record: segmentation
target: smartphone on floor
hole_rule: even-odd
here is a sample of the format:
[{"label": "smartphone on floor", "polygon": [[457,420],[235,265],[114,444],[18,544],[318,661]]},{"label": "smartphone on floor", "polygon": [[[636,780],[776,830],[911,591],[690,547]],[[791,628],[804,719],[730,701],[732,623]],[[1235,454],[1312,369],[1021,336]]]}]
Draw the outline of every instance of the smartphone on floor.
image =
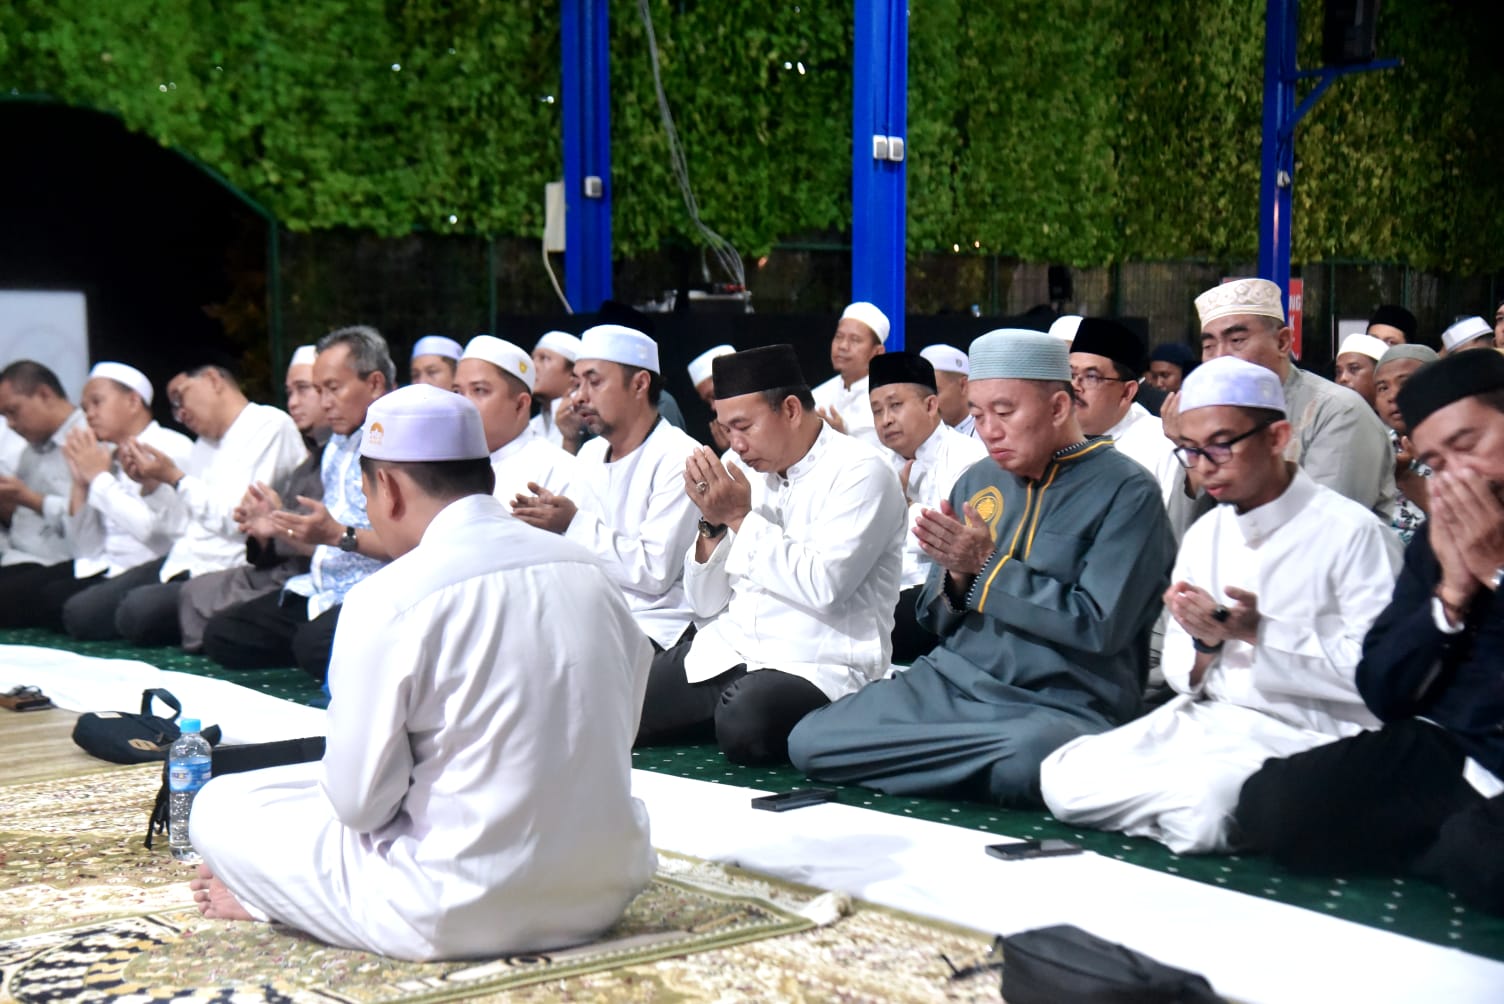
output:
[{"label": "smartphone on floor", "polygon": [[1002,844],[987,845],[986,851],[991,856],[1007,861],[1069,855],[1082,853],[1081,847],[1063,839],[1045,838]]}]

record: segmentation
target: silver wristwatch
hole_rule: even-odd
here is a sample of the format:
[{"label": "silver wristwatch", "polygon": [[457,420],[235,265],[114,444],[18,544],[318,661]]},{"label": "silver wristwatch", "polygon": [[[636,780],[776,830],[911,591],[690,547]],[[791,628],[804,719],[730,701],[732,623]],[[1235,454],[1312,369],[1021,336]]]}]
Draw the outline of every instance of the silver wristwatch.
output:
[{"label": "silver wristwatch", "polygon": [[343,534],[339,540],[337,545],[342,551],[349,552],[355,552],[358,548],[358,543],[356,535],[356,529],[352,526],[346,526]]}]

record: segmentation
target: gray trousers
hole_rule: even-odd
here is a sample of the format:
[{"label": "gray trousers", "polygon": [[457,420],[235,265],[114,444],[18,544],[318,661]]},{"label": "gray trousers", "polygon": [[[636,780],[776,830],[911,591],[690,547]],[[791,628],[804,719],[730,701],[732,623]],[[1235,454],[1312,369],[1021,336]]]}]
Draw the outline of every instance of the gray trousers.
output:
[{"label": "gray trousers", "polygon": [[128,570],[74,595],[63,605],[62,618],[65,630],[76,639],[101,641],[121,638],[140,646],[176,645],[180,638],[177,609],[179,592],[187,579],[187,573],[182,573],[168,583],[161,583],[159,577],[164,558]]},{"label": "gray trousers", "polygon": [[910,669],[871,684],[802,719],[789,736],[789,755],[793,765],[815,780],[860,784],[893,795],[940,795],[984,798],[1007,805],[1040,804],[1039,765],[1051,752],[1077,736],[1105,731],[1103,723],[1089,715],[1078,716],[1058,708],[1021,701],[1004,703],[982,702],[959,693],[923,658]]},{"label": "gray trousers", "polygon": [[213,616],[232,607],[280,589],[300,569],[289,563],[282,563],[266,569],[247,565],[194,577],[183,586],[178,599],[178,612],[182,647],[188,652],[200,652],[203,647],[203,636],[206,625]]}]

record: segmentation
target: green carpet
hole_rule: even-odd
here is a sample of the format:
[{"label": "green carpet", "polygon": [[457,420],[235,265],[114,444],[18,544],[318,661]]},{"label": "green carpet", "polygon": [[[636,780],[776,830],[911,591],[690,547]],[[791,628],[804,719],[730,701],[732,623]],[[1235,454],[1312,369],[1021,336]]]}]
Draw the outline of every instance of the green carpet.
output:
[{"label": "green carpet", "polygon": [[[1068,827],[1041,810],[1009,810],[978,802],[896,797],[850,786],[841,789],[842,803],[1016,837],[1065,837],[1092,851],[1136,865],[1304,908],[1504,962],[1504,920],[1465,907],[1451,894],[1427,882],[1406,878],[1317,879],[1290,874],[1266,859],[1234,855],[1222,857],[1178,856],[1149,840]],[[322,695],[322,689],[299,670],[228,671],[203,657],[168,648],[142,649],[116,643],[80,642],[39,629],[0,631],[0,643],[48,646],[99,657],[135,659],[168,669],[233,681],[285,699],[306,703]],[[731,765],[713,747],[701,745],[634,751],[634,767],[699,780],[772,790],[806,786],[811,782],[792,767],[748,768]]]}]

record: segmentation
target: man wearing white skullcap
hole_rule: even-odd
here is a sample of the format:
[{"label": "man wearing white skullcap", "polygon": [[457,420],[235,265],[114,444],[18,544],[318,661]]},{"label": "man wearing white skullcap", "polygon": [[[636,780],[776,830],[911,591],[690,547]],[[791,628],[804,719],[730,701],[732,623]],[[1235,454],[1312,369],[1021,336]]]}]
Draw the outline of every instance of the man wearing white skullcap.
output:
[{"label": "man wearing white skullcap", "polygon": [[868,368],[872,358],[884,351],[891,324],[884,312],[871,302],[859,301],[847,305],[839,320],[831,343],[831,360],[837,375],[811,389],[817,412],[838,431],[850,434],[876,449],[880,447],[880,441],[873,426],[869,400]]},{"label": "man wearing white skullcap", "polygon": [[219,919],[275,921],[335,945],[411,960],[493,958],[589,943],[614,923],[655,871],[646,810],[631,794],[631,744],[639,717],[651,650],[614,584],[584,548],[514,520],[491,494],[493,475],[481,417],[468,399],[434,388],[413,385],[372,404],[361,441],[364,486],[372,522],[395,560],[350,591],[331,659],[327,741],[323,761],[215,777],[197,796],[191,821],[191,840],[205,861],[192,885],[201,913]]},{"label": "man wearing white skullcap", "polygon": [[580,443],[581,424],[572,407],[571,396],[575,384],[574,367],[580,348],[580,338],[562,331],[551,330],[539,338],[532,352],[535,379],[532,394],[540,409],[530,422],[534,431],[552,444],[572,454],[577,453]]},{"label": "man wearing white skullcap", "polygon": [[1470,316],[1459,320],[1447,328],[1442,334],[1443,356],[1470,350],[1495,347],[1494,328],[1480,316]]},{"label": "man wearing white skullcap", "polygon": [[598,508],[578,459],[535,432],[528,419],[537,369],[531,356],[515,344],[490,335],[479,335],[468,343],[456,371],[458,392],[470,400],[480,412],[496,478],[495,496],[508,505],[520,495],[531,495],[527,485],[535,483],[554,493],[567,496],[591,508]]},{"label": "man wearing white skullcap", "polygon": [[2,567],[24,564],[48,565],[64,561],[71,556],[64,529],[72,478],[61,448],[72,430],[85,423],[84,414],[70,403],[53,370],[30,360],[19,360],[0,370],[0,411],[13,431],[25,441],[13,476],[0,477],[0,514],[10,518],[10,543],[0,561]]},{"label": "man wearing white skullcap", "polygon": [[[1286,324],[1279,285],[1264,279],[1240,279],[1208,289],[1195,299],[1200,318],[1203,361],[1229,355],[1267,367],[1280,378],[1292,432],[1285,457],[1298,463],[1313,480],[1373,510],[1386,523],[1392,516],[1395,494],[1392,457],[1385,428],[1362,396],[1295,365],[1291,355],[1293,329]],[[1177,439],[1176,400],[1172,394],[1160,411],[1168,438]]]},{"label": "man wearing white skullcap", "polygon": [[192,447],[187,437],[156,424],[149,406],[154,394],[150,381],[138,369],[118,362],[101,362],[92,368],[80,399],[87,424],[75,425],[61,443],[61,455],[73,477],[64,526],[73,560],[47,564],[16,564],[0,568],[0,626],[42,626],[61,631],[61,610],[68,597],[139,564],[161,557],[172,545],[176,523],[173,512],[159,499],[142,497],[138,485],[122,471],[109,447],[137,438],[184,462]]},{"label": "man wearing white skullcap", "polygon": [[600,324],[584,331],[575,370],[579,383],[574,407],[594,437],[581,447],[578,456],[598,509],[539,485],[529,485],[532,496],[519,496],[512,505],[518,518],[534,526],[565,535],[598,556],[612,579],[622,588],[640,627],[660,650],[672,647],[691,624],[692,614],[683,589],[683,555],[696,537],[696,511],[683,490],[684,463],[700,444],[661,417],[658,406],[662,386],[657,343],[641,331],[618,324]]},{"label": "man wearing white skullcap", "polygon": [[967,392],[970,369],[966,353],[950,345],[938,344],[921,349],[920,355],[931,363],[935,372],[940,414],[945,423],[964,435],[979,438],[975,430],[975,420],[968,410]]},{"label": "man wearing white skullcap", "polygon": [[713,362],[718,357],[735,354],[734,346],[722,343],[700,354],[689,363],[687,369],[690,380],[697,394],[711,411],[711,419],[709,429],[713,444],[718,453],[723,453],[730,447],[724,426],[719,423],[716,415],[713,373]]},{"label": "man wearing white skullcap", "polygon": [[915,533],[935,566],[918,597],[919,620],[939,637],[939,645],[905,670],[810,714],[794,730],[788,742],[793,765],[818,779],[867,785],[892,794],[961,794],[1006,803],[1038,803],[1038,764],[1049,752],[1077,736],[1101,732],[1138,715],[1147,670],[1148,642],[1174,558],[1174,540],[1154,478],[1105,439],[1087,440],[1078,424],[1065,342],[1037,330],[1003,329],[980,336],[970,348],[971,406],[992,461],[977,463],[962,474],[941,510],[921,512]]},{"label": "man wearing white skullcap", "polygon": [[1374,373],[1377,362],[1389,347],[1387,343],[1373,336],[1360,333],[1354,333],[1345,337],[1339,347],[1335,362],[1336,383],[1355,391],[1373,408],[1375,400]]},{"label": "man wearing white skullcap", "polygon": [[410,379],[413,384],[426,384],[446,390],[452,390],[458,361],[463,353],[463,348],[457,340],[437,335],[428,335],[421,338],[414,344],[410,365]]},{"label": "man wearing white skullcap", "polygon": [[62,608],[62,622],[72,636],[86,640],[105,640],[120,637],[136,645],[176,645],[181,639],[178,610],[181,591],[188,578],[238,566],[245,561],[246,541],[234,515],[250,484],[275,482],[297,468],[308,452],[290,416],[277,408],[249,402],[233,372],[222,362],[205,362],[178,375],[168,384],[176,416],[198,436],[184,461],[136,437],[118,445],[115,457],[145,499],[174,511],[176,534],[166,555],[136,565],[70,597]]},{"label": "man wearing white skullcap", "polygon": [[324,413],[332,433],[322,452],[322,497],[297,497],[299,513],[283,508],[294,500],[282,500],[268,485],[259,486],[265,497],[252,507],[249,522],[264,514],[280,545],[312,554],[309,571],[291,578],[279,592],[266,594],[215,614],[203,628],[203,653],[232,669],[256,669],[295,665],[322,683],[343,599],[351,588],[383,565],[389,556],[369,523],[359,470],[361,430],[370,406],[395,386],[395,366],[383,335],[368,326],[352,326],[335,330],[319,340],[313,371]]},{"label": "man wearing white skullcap", "polygon": [[[264,487],[254,484],[248,487],[234,516],[246,539],[245,565],[197,575],[184,584],[178,598],[178,614],[182,647],[189,652],[202,652],[203,630],[213,615],[279,589],[292,578],[310,572],[311,555],[287,546],[285,533],[279,534],[271,521]],[[300,510],[299,497],[322,498],[324,493],[322,469],[323,450],[331,434],[314,378],[317,345],[313,344],[299,346],[293,353],[285,378],[287,410],[302,436],[309,455],[296,468],[270,487],[288,511]]]},{"label": "man wearing white skullcap", "polygon": [[1105,734],[1077,739],[1052,752],[1040,767],[1045,803],[1061,821],[1154,838],[1180,854],[1228,851],[1239,846],[1232,818],[1241,785],[1267,758],[1287,756],[1376,726],[1353,681],[1366,632],[1387,604],[1399,566],[1399,542],[1370,510],[1318,484],[1283,454],[1291,433],[1279,378],[1266,368],[1231,356],[1206,362],[1187,377],[1180,393],[1180,456],[1185,465],[1202,469],[1207,492],[1221,504],[1187,531],[1165,599],[1171,615],[1160,668],[1178,696],[1148,715]]}]

